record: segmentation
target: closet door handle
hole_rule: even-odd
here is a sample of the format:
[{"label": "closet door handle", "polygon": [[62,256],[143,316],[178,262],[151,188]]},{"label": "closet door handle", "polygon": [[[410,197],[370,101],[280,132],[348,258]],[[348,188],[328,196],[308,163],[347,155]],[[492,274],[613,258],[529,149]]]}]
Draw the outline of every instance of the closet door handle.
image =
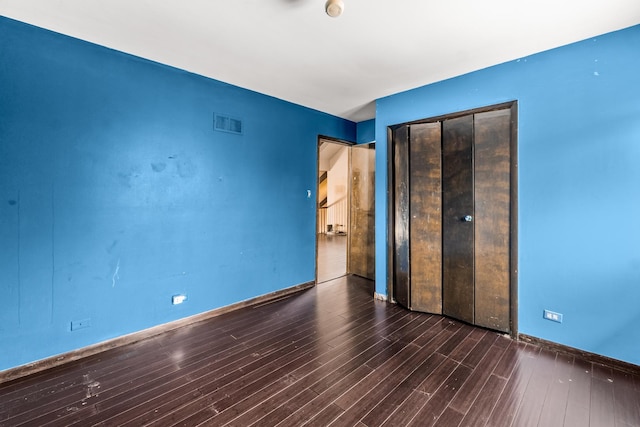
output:
[{"label": "closet door handle", "polygon": [[471,222],[473,221],[473,217],[471,215],[467,215],[463,217],[462,220],[466,222]]}]

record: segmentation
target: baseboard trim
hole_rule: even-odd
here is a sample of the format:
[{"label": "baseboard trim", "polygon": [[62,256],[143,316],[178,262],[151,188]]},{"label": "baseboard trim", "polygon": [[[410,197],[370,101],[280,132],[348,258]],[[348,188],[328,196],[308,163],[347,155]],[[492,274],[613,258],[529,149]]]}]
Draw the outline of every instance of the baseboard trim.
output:
[{"label": "baseboard trim", "polygon": [[640,375],[640,366],[632,363],[585,351],[572,347],[560,344],[524,334],[518,334],[518,340],[522,341],[540,346],[547,349],[579,357],[593,363],[603,364],[623,371],[629,373]]},{"label": "baseboard trim", "polygon": [[16,367],[0,372],[0,384],[30,375],[103,352],[111,349],[141,341],[169,331],[213,318],[239,309],[261,305],[285,298],[315,286],[315,282],[312,281],[259,296],[205,312],[180,319],[108,340],[75,350]]}]

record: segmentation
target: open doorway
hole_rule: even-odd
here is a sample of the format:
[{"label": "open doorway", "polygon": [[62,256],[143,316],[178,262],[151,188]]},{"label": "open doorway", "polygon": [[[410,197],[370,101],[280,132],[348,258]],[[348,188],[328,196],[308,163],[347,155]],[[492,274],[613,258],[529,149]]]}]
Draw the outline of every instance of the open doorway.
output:
[{"label": "open doorway", "polygon": [[317,284],[340,277],[347,274],[347,245],[349,197],[348,198],[349,150],[347,144],[321,138],[319,142],[318,154],[317,229]]},{"label": "open doorway", "polygon": [[375,280],[374,204],[375,158],[375,143],[353,145],[339,141],[320,137],[318,145],[317,228],[316,282],[321,283],[349,274],[353,274]]}]

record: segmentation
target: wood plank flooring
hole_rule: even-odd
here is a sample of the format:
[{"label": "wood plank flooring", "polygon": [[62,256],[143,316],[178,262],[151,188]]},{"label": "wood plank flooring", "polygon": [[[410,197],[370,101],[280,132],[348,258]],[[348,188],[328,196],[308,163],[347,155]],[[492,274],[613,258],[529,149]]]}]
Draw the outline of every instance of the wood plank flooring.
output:
[{"label": "wood plank flooring", "polygon": [[219,426],[461,426],[640,426],[640,375],[555,352],[439,316],[409,312],[397,306],[373,300],[371,282],[355,277],[342,277],[287,298],[227,314],[40,373],[0,385],[0,426],[67,426],[72,425],[133,426],[206,425]]}]

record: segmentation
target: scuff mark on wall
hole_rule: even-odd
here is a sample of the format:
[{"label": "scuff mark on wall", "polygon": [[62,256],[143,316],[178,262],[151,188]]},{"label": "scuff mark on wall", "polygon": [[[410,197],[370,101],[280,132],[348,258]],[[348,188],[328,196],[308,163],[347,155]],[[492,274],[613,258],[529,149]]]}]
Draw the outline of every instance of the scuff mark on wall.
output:
[{"label": "scuff mark on wall", "polygon": [[165,170],[167,165],[163,162],[158,162],[160,163],[151,163],[151,167],[154,172],[161,172]]},{"label": "scuff mark on wall", "polygon": [[194,177],[197,173],[197,165],[190,160],[191,159],[187,159],[177,163],[177,169],[178,175],[182,178],[190,178]]},{"label": "scuff mark on wall", "polygon": [[140,178],[143,174],[141,168],[138,166],[132,166],[128,172],[121,172],[117,174],[117,178],[120,184],[121,185],[128,188],[132,188],[136,182],[136,180]]},{"label": "scuff mark on wall", "polygon": [[118,244],[118,240],[113,240],[112,244],[106,249],[107,251],[107,253],[111,254],[117,245]]},{"label": "scuff mark on wall", "polygon": [[118,259],[115,271],[112,277],[112,288],[115,287],[116,283],[116,280],[120,279],[119,275],[120,263],[120,259]]}]

